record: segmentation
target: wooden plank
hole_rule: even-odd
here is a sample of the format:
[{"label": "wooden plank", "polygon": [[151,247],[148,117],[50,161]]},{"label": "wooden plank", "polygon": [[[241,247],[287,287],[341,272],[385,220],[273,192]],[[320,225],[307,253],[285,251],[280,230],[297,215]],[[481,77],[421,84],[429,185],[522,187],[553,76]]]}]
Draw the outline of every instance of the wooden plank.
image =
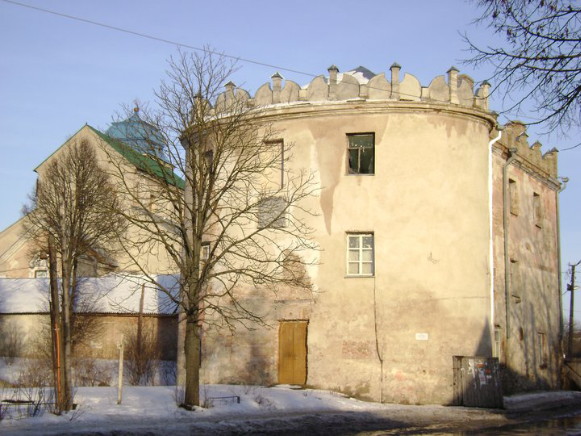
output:
[{"label": "wooden plank", "polygon": [[294,322],[281,322],[279,326],[279,349],[278,380],[280,384],[294,384],[303,385],[306,383],[307,369],[307,349],[306,345],[307,335],[307,322]]},{"label": "wooden plank", "polygon": [[294,352],[295,356],[294,365],[294,384],[298,384],[302,385],[306,384],[307,370],[307,322],[297,322],[294,327]]}]

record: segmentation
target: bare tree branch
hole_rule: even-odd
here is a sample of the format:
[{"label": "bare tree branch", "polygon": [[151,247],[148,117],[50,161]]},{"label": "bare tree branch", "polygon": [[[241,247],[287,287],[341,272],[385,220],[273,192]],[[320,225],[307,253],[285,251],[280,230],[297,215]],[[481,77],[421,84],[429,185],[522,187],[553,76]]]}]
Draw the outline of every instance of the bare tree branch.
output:
[{"label": "bare tree branch", "polygon": [[162,153],[154,151],[161,145],[152,137],[147,139],[150,145],[149,163],[137,169],[144,185],[151,195],[145,199],[135,188],[130,170],[120,161],[115,166],[125,204],[118,213],[140,232],[129,232],[123,244],[139,270],[155,282],[155,277],[143,261],[148,253],[161,252],[169,259],[172,271],[179,274],[182,293],[178,298],[171,296],[184,313],[186,327],[185,340],[186,384],[185,403],[189,406],[199,404],[200,329],[202,324],[218,324],[233,328],[238,324],[249,326],[262,320],[263,314],[256,313],[247,302],[266,292],[275,292],[282,287],[294,287],[310,290],[311,284],[304,269],[312,262],[314,245],[309,238],[311,230],[304,222],[311,213],[301,205],[307,197],[317,194],[313,175],[306,172],[293,173],[284,162],[292,158],[292,145],[281,141],[281,133],[273,130],[261,108],[251,106],[248,93],[226,82],[237,66],[209,50],[202,54],[180,53],[169,60],[169,70],[156,95],[157,111],[145,111],[142,118],[162,136]]},{"label": "bare tree branch", "polygon": [[[110,241],[125,230],[124,220],[114,212],[119,209],[116,191],[105,172],[99,167],[94,149],[87,142],[70,142],[40,170],[36,190],[32,197],[32,204],[24,209],[26,216],[26,234],[37,243],[39,250],[49,254],[51,265],[56,266],[50,268],[51,286],[58,286],[58,291],[50,294],[51,312],[57,313],[55,330],[59,330],[60,340],[55,342],[62,353],[62,365],[54,364],[58,367],[64,395],[57,406],[62,411],[71,410],[73,401],[71,380],[72,350],[73,338],[78,336],[78,332],[74,332],[74,312],[75,304],[81,304],[83,297],[77,293],[80,261],[86,257],[106,257],[107,250],[111,248]],[[48,246],[49,238],[51,242],[51,251]],[[61,278],[58,283],[54,274]],[[80,329],[80,325],[77,321],[76,326]]]},{"label": "bare tree branch", "polygon": [[490,65],[495,69],[492,79],[498,83],[496,92],[503,93],[505,103],[513,98],[505,112],[525,110],[525,103],[534,102],[537,121],[528,124],[542,124],[548,132],[558,128],[563,132],[573,126],[579,127],[581,119],[581,9],[576,2],[563,0],[478,0],[477,4],[483,8],[482,17],[476,21],[486,23],[494,32],[504,38],[506,45],[501,47],[483,47],[473,42],[468,36],[463,36],[473,56],[465,62],[476,67]]}]

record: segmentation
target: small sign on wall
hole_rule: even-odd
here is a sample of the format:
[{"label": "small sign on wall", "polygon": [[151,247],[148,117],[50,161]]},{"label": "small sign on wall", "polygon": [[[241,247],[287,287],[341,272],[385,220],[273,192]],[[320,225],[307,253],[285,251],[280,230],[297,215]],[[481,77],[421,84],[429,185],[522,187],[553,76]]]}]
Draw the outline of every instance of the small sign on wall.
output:
[{"label": "small sign on wall", "polygon": [[419,341],[426,341],[430,338],[429,337],[428,333],[416,333],[415,335],[415,339]]}]

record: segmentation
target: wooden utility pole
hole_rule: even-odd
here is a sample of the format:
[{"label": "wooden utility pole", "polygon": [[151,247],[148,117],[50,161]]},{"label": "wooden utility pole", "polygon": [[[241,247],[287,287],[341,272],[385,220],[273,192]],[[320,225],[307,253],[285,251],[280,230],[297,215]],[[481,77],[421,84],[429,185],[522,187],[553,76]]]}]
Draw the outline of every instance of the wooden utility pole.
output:
[{"label": "wooden utility pole", "polygon": [[568,348],[567,357],[571,358],[573,354],[573,342],[574,320],[574,298],[575,282],[576,266],[581,265],[581,260],[573,265],[571,265],[572,270],[571,275],[571,281],[569,285],[568,283],[567,289],[570,293],[570,302],[569,325],[568,344]]}]

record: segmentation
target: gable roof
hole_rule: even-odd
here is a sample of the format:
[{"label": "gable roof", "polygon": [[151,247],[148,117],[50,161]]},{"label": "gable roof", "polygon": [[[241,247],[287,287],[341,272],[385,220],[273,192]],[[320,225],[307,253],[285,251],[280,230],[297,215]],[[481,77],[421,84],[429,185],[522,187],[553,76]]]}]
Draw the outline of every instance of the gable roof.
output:
[{"label": "gable roof", "polygon": [[160,157],[156,158],[144,153],[141,153],[131,146],[96,129],[89,125],[87,125],[97,136],[110,146],[133,165],[144,172],[155,177],[160,178],[177,187],[183,190],[185,183],[183,179],[173,172],[169,164],[164,165],[163,161]]},{"label": "gable roof", "polygon": [[161,157],[153,157],[145,153],[139,151],[127,144],[102,132],[88,124],[86,124],[70,137],[59,147],[38,165],[34,170],[35,172],[63,147],[67,143],[84,129],[88,129],[138,169],[154,177],[160,178],[181,189],[185,188],[185,181],[171,169],[170,164],[165,163]]}]

